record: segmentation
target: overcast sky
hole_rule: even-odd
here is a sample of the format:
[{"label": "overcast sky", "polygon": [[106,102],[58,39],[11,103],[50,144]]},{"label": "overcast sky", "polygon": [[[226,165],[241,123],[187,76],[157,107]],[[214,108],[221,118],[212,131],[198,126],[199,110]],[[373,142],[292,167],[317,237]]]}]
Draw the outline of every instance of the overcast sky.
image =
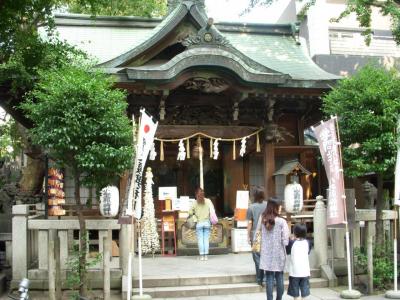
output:
[{"label": "overcast sky", "polygon": [[235,21],[257,23],[275,23],[279,16],[276,12],[281,10],[290,0],[279,0],[275,2],[269,7],[257,7],[251,10],[251,12],[242,16],[238,16],[245,10],[250,0],[205,0],[208,13],[208,16],[213,18],[217,21]]}]

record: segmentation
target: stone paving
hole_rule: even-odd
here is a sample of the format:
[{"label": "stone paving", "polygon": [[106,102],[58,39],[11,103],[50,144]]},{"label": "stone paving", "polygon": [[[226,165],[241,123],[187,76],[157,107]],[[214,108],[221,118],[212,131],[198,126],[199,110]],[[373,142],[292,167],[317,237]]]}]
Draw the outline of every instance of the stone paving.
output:
[{"label": "stone paving", "polygon": [[[154,257],[156,258],[147,257],[143,259],[143,278],[149,280],[157,278],[169,278],[174,277],[178,278],[193,277],[205,277],[232,276],[244,274],[252,274],[254,271],[254,265],[250,253],[243,253],[241,254],[233,254],[210,256],[209,261],[199,261],[195,256],[163,257]],[[227,300],[266,300],[265,292],[260,293],[242,294],[211,296],[205,296],[178,298],[154,298],[154,300],[214,300],[220,299]],[[311,288],[311,296],[306,299],[310,300],[333,300],[340,299],[339,294],[340,290],[345,288],[338,287],[334,289],[324,288]],[[37,300],[42,300],[49,299],[47,292],[30,291],[30,299]],[[95,291],[90,298],[91,300],[102,299],[102,291]],[[113,290],[111,300],[123,299],[120,292]],[[385,298],[381,295],[374,296],[362,297],[362,299],[368,300]],[[135,266],[133,274],[137,275],[137,258],[134,262]],[[2,295],[0,300],[10,299],[6,295]],[[288,300],[294,298],[284,295],[283,300]],[[63,299],[68,299],[68,294],[64,292]]]}]

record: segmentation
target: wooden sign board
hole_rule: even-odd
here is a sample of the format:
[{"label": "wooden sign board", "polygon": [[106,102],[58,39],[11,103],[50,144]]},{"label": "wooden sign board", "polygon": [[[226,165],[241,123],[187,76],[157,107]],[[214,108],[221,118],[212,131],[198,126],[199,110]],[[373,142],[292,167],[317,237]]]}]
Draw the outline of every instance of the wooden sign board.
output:
[{"label": "wooden sign board", "polygon": [[236,209],[247,209],[249,205],[249,191],[242,190],[238,190],[236,196]]},{"label": "wooden sign board", "polygon": [[164,232],[175,232],[175,217],[172,215],[167,215],[162,217],[162,224]]}]

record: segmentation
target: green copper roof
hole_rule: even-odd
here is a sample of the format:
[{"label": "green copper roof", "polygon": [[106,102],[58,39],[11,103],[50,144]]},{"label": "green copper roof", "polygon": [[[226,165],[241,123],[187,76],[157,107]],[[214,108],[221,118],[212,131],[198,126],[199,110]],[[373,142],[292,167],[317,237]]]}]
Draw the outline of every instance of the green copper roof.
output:
[{"label": "green copper roof", "polygon": [[278,35],[266,35],[242,33],[230,33],[223,33],[235,48],[259,63],[269,68],[285,74],[289,75],[294,79],[319,80],[327,80],[338,79],[339,77],[333,74],[328,73],[317,66],[308,55],[304,46],[297,44],[292,36]]},{"label": "green copper roof", "polygon": [[[56,15],[56,23],[61,38],[66,40],[91,54],[99,60],[101,66],[110,70],[118,70],[125,65],[158,43],[185,18],[188,14],[194,25],[199,29],[207,24],[207,18],[204,12],[190,1],[186,1],[179,5],[162,21],[150,19],[128,17],[126,18],[98,17],[94,20],[86,16],[70,15]],[[341,77],[326,72],[317,66],[308,55],[305,45],[299,45],[293,36],[293,26],[289,24],[281,24],[273,25],[261,24],[217,23],[214,28],[230,42],[229,46],[223,48],[238,57],[248,57],[242,61],[250,62],[254,70],[249,70],[255,75],[257,71],[267,74],[262,67],[271,70],[269,76],[280,76],[285,75],[288,80],[285,86],[300,87],[325,87]],[[131,77],[142,69],[143,72],[149,72],[151,68],[137,68],[130,68],[136,72],[131,72]],[[146,77],[141,74],[140,78],[145,81]],[[163,66],[168,67],[172,63]],[[244,69],[249,66],[243,65]],[[258,63],[261,67],[257,67]]]}]

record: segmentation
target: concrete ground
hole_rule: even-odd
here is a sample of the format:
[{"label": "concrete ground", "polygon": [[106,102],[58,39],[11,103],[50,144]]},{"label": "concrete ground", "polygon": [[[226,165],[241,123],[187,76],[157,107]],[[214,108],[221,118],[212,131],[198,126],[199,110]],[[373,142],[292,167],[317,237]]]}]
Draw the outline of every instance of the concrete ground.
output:
[{"label": "concrete ground", "polygon": [[[221,300],[219,299],[228,300],[266,300],[266,297],[265,293],[253,293],[249,294],[240,294],[225,296],[227,295],[219,296],[203,296],[199,297],[179,298],[154,298],[154,300]],[[331,289],[325,288],[317,288],[315,289],[311,289],[311,296],[308,297],[307,300],[336,300],[341,299],[339,296],[339,292]],[[46,292],[31,291],[30,295],[30,299],[35,300],[47,300],[48,296]],[[366,300],[370,300],[387,299],[380,295],[374,296],[364,296],[360,299]],[[92,300],[103,299],[101,293],[96,292],[96,293],[89,298]],[[117,300],[123,299],[120,293],[113,293],[110,300]],[[282,300],[292,300],[293,298],[285,294]],[[11,299],[4,295],[0,296],[0,300]],[[62,299],[68,299],[68,295],[64,295]]]}]

